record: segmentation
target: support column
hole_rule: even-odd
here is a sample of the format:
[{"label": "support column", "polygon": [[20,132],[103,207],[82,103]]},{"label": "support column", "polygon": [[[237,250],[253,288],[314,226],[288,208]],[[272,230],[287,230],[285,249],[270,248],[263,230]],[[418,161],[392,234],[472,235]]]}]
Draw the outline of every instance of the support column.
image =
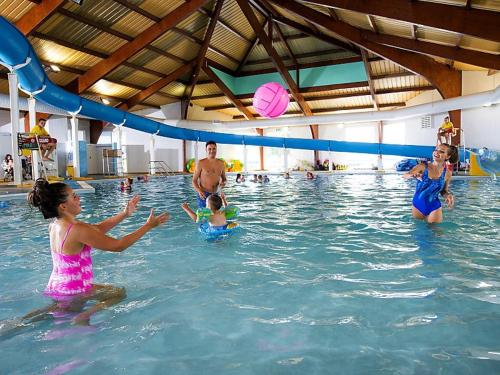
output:
[{"label": "support column", "polygon": [[244,147],[243,158],[243,172],[246,174],[248,172],[247,161],[247,147],[245,143],[243,146]]},{"label": "support column", "polygon": [[17,135],[19,131],[19,123],[18,82],[16,73],[8,73],[9,92],[10,100],[11,134],[12,156],[13,160],[14,178],[14,183],[17,185],[22,183],[22,164],[19,156],[18,151]]},{"label": "support column", "polygon": [[150,141],[150,171],[151,175],[155,175],[156,173],[156,167],[155,163],[151,163],[151,161],[156,161],[156,157],[155,140],[155,135],[153,134],[151,134]]},{"label": "support column", "polygon": [[71,124],[72,132],[71,130],[72,138],[73,161],[74,177],[79,179],[80,175],[80,159],[79,152],[78,129],[78,119],[77,117],[73,115],[70,120]]},{"label": "support column", "polygon": [[330,172],[333,171],[333,163],[331,150],[329,149],[328,155],[329,165],[329,170]]},{"label": "support column", "polygon": [[283,166],[284,172],[287,172],[288,170],[288,151],[286,147],[284,147],[283,158]]},{"label": "support column", "polygon": [[[378,135],[378,140],[379,146],[382,142],[383,144],[383,122],[381,121],[379,121],[377,125]],[[379,170],[383,170],[383,158],[381,153],[379,152],[378,158],[377,169]]]},{"label": "support column", "polygon": [[[28,133],[36,124],[37,119],[36,116],[36,100],[31,97],[28,100],[28,110],[29,124]],[[31,151],[32,161],[32,171],[33,177],[35,181],[41,177],[40,172],[40,168],[39,168],[41,161],[39,152],[35,151]]]}]

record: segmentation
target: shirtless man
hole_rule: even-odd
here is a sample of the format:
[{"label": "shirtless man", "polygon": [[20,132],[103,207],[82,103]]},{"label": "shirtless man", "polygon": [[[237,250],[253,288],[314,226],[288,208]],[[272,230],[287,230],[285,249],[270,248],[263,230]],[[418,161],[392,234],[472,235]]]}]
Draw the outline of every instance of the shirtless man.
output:
[{"label": "shirtless man", "polygon": [[216,159],[217,147],[216,143],[213,141],[208,141],[206,144],[206,148],[207,158],[200,160],[197,165],[193,176],[192,183],[193,186],[198,195],[197,200],[199,209],[206,207],[206,198],[210,195],[216,193],[219,188],[223,188],[226,183],[225,166],[223,161]]}]

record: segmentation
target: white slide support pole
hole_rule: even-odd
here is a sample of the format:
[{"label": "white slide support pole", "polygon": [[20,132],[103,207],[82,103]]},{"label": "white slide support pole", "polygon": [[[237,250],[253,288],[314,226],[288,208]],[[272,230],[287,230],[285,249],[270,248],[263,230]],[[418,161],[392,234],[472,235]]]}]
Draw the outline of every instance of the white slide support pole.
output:
[{"label": "white slide support pole", "polygon": [[17,73],[8,73],[9,92],[10,98],[10,106],[11,128],[11,136],[12,154],[13,162],[14,178],[14,182],[17,186],[22,183],[22,165],[21,160],[19,156],[18,151],[17,135],[19,131],[19,103],[18,86]]},{"label": "white slide support pole", "polygon": [[243,170],[245,174],[248,172],[248,168],[247,163],[248,159],[247,156],[247,148],[246,144],[243,145],[244,149],[244,153],[243,158],[244,158],[243,163]]},{"label": "white slide support pole", "polygon": [[[156,162],[156,156],[155,139],[155,135],[153,134],[151,134],[150,141],[150,161]],[[155,175],[156,173],[156,167],[155,163],[152,163],[150,162],[150,171],[151,175]]]},{"label": "white slide support pole", "polygon": [[80,178],[80,157],[79,152],[78,129],[78,119],[77,117],[73,115],[70,120],[71,121],[72,137],[72,141],[73,159],[74,177],[78,178],[79,176]]},{"label": "white slide support pole", "polygon": [[[35,127],[36,123],[36,99],[32,97],[28,98],[29,121],[30,131]],[[32,158],[32,166],[33,176],[35,181],[41,177],[39,165],[41,164],[40,153],[34,150],[31,152]]]}]

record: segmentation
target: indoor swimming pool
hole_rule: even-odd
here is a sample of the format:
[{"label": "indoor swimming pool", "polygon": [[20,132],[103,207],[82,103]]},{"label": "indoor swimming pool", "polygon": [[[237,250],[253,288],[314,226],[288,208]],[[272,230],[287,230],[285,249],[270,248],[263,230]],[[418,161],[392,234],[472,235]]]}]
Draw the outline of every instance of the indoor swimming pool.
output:
[{"label": "indoor swimming pool", "polygon": [[[230,204],[240,207],[239,232],[223,241],[206,242],[180,206],[185,201],[196,204],[190,177],[158,177],[145,184],[134,182],[132,194],[141,194],[140,210],[110,233],[118,237],[140,226],[148,218],[150,208],[171,213],[171,220],[119,255],[93,250],[95,282],[126,287],[127,298],[121,303],[92,317],[90,326],[73,326],[67,317],[56,317],[24,327],[21,331],[0,337],[0,373],[5,374],[384,374],[492,374],[500,372],[500,259],[499,236],[500,212],[500,182],[489,179],[471,180],[459,179],[451,182],[457,205],[453,210],[444,209],[444,223],[432,226],[411,218],[411,202],[416,183],[403,180],[400,175],[370,175],[323,175],[312,181],[296,174],[289,180],[273,175],[269,184],[235,183],[232,175],[225,191]],[[42,294],[52,269],[47,226],[40,213],[18,199],[0,210],[0,320],[15,318],[51,302]],[[91,183],[97,192],[82,196],[81,220],[96,223],[121,209],[132,195],[120,192],[118,181]]]}]

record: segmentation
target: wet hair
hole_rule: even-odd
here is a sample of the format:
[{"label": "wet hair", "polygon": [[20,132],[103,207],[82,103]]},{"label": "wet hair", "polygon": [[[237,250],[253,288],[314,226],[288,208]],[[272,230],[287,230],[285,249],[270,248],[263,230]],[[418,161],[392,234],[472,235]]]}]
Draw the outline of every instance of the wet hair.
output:
[{"label": "wet hair", "polygon": [[42,213],[45,219],[59,217],[58,209],[59,205],[66,202],[68,198],[68,185],[60,182],[49,184],[49,182],[42,178],[38,178],[35,183],[32,190],[28,194],[27,198],[30,206],[38,208]]},{"label": "wet hair", "polygon": [[455,164],[459,161],[458,148],[455,146],[444,143],[442,145],[447,147],[447,153],[448,159],[447,159],[451,164]]},{"label": "wet hair", "polygon": [[[5,159],[4,159],[6,162],[12,160],[13,160],[12,155],[10,154],[6,154],[5,157]],[[10,156],[10,160],[9,158]]]},{"label": "wet hair", "polygon": [[206,142],[206,149],[209,145],[213,145],[217,146],[216,142],[212,140],[210,140]]},{"label": "wet hair", "polygon": [[210,207],[214,209],[215,211],[219,210],[222,206],[223,203],[221,197],[215,194],[213,194],[209,196],[207,200],[210,205]]},{"label": "wet hair", "polygon": [[242,177],[241,173],[237,173],[236,177],[237,179]]}]

